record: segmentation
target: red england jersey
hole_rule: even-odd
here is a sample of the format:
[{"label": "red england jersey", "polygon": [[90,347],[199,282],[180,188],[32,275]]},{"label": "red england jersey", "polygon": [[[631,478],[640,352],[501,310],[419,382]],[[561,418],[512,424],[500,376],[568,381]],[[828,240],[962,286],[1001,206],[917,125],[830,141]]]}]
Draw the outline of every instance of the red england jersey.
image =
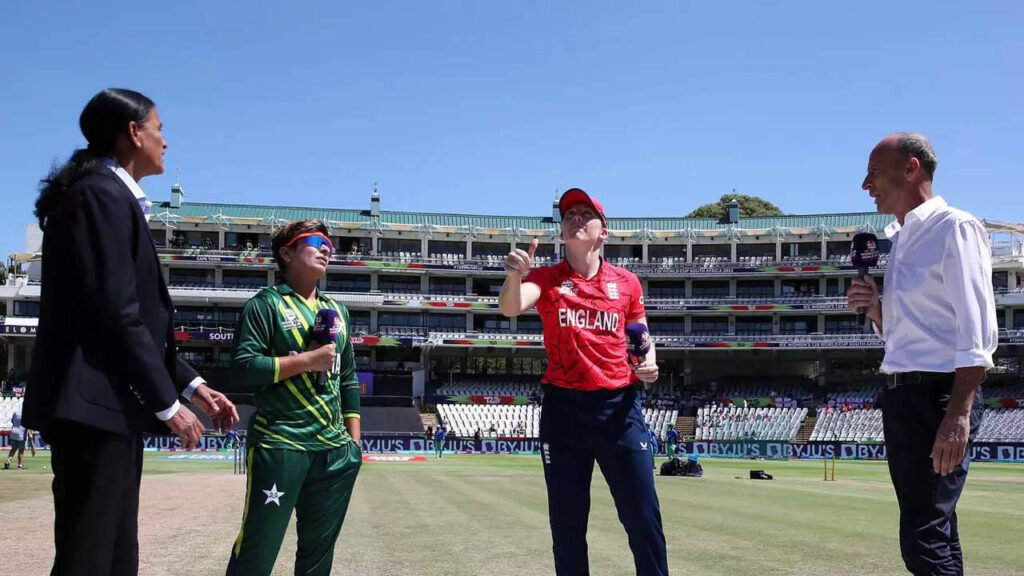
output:
[{"label": "red england jersey", "polygon": [[628,364],[625,326],[645,316],[641,283],[633,273],[602,261],[598,272],[590,281],[571,269],[565,260],[556,265],[531,270],[524,280],[540,286],[541,294],[536,306],[541,317],[548,364],[542,383],[586,391],[623,388],[637,381]]}]

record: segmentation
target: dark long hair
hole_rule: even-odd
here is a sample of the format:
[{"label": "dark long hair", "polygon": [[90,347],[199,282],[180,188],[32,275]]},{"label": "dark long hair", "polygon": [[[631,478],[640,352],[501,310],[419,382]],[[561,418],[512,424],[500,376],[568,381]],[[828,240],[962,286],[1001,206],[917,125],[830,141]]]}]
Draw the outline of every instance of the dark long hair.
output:
[{"label": "dark long hair", "polygon": [[60,166],[54,165],[48,174],[40,183],[40,194],[35,205],[35,214],[39,221],[40,228],[45,230],[48,217],[57,210],[67,190],[83,176],[100,166],[102,157],[116,158],[117,137],[128,132],[130,121],[142,125],[155,105],[152,100],[140,93],[125,89],[106,89],[95,95],[86,105],[79,118],[80,129],[88,144],[86,148],[75,150],[67,162]]}]

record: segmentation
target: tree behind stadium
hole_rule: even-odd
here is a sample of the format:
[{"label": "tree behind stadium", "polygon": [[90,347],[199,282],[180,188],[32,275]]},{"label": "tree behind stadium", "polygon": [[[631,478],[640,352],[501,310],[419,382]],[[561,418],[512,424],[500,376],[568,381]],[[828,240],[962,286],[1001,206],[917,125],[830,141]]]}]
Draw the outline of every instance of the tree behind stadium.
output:
[{"label": "tree behind stadium", "polygon": [[719,201],[701,206],[688,214],[686,218],[706,218],[725,219],[730,202],[734,199],[739,203],[741,217],[783,216],[783,212],[775,205],[758,197],[732,193],[723,195]]}]

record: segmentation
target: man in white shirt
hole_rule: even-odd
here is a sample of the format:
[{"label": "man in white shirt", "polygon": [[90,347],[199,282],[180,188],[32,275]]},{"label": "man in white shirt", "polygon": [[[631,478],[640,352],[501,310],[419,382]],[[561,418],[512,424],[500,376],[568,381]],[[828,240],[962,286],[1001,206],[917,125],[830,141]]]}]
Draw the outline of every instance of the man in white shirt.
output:
[{"label": "man in white shirt", "polygon": [[948,206],[942,198],[932,195],[932,179],[938,162],[929,141],[919,134],[901,133],[886,137],[872,150],[862,187],[874,199],[879,212],[894,215],[897,219],[884,230],[893,243],[884,277],[885,299],[880,301],[877,286],[872,278],[855,279],[847,295],[851,310],[864,309],[875,330],[886,343],[882,368],[888,382],[882,411],[889,469],[900,509],[900,542],[903,561],[912,574],[963,574],[963,560],[957,527],[956,504],[967,478],[969,446],[980,425],[982,402],[980,386],[991,363],[998,336],[991,273],[991,247],[983,224],[971,214]]}]

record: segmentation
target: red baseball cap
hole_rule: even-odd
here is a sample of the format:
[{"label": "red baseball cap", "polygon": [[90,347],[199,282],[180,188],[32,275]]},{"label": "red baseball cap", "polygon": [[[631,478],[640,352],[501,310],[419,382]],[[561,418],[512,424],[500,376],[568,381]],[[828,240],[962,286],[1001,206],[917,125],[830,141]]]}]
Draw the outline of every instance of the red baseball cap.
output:
[{"label": "red baseball cap", "polygon": [[596,200],[592,198],[580,188],[571,188],[562,195],[559,201],[559,212],[563,219],[567,209],[576,204],[584,204],[592,208],[601,218],[603,222],[607,221],[602,205]]}]

